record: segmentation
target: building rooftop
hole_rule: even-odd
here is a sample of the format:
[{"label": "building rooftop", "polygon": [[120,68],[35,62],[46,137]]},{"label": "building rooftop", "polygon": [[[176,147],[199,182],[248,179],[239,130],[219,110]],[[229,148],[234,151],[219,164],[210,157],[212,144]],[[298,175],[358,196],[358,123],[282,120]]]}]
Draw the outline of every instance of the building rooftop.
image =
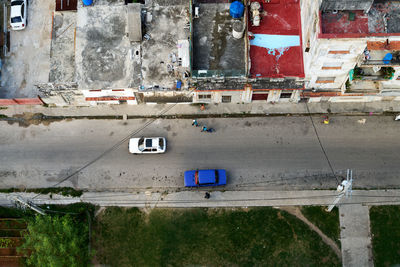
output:
[{"label": "building rooftop", "polygon": [[145,88],[176,89],[176,80],[181,80],[185,71],[190,70],[190,66],[185,66],[186,58],[179,58],[179,54],[188,55],[189,52],[180,51],[179,47],[189,50],[189,46],[185,46],[183,41],[188,39],[190,34],[189,1],[184,4],[172,2],[160,1],[153,1],[153,5],[147,7],[146,23],[145,28],[145,32],[149,39],[144,38],[141,44],[141,69],[143,77],[142,83]]},{"label": "building rooftop", "polygon": [[250,40],[250,56],[251,62],[250,75],[253,77],[304,77],[303,57],[301,43],[301,28],[300,1],[286,0],[272,0],[268,3],[259,0],[250,2],[260,2],[262,9],[260,26],[253,26],[250,14],[248,28],[254,35],[254,39]]},{"label": "building rooftop", "polygon": [[198,81],[196,90],[243,90],[247,84],[251,84],[253,90],[259,90],[296,90],[294,89],[300,90],[304,89],[304,82],[300,81],[297,81],[293,79],[284,79],[281,81],[276,81],[272,79],[258,79],[255,81],[250,82],[245,79],[228,79],[227,81],[221,82]]},{"label": "building rooftop", "polygon": [[328,9],[321,10],[321,32],[320,37],[325,38],[350,38],[355,37],[378,36],[400,35],[400,2],[396,1],[389,1],[375,0],[366,14],[363,10],[326,10]]},{"label": "building rooftop", "polygon": [[218,76],[241,76],[245,74],[245,45],[244,38],[239,39],[235,39],[232,34],[232,26],[235,21],[229,14],[229,8],[230,4],[222,3],[196,3],[195,1],[194,6],[198,8],[198,17],[193,16],[193,28],[192,32],[193,52],[193,63],[192,68],[195,76],[200,76],[203,74],[206,76],[212,76],[218,73]]},{"label": "building rooftop", "polygon": [[138,65],[136,61],[132,60],[131,56],[135,50],[131,45],[127,32],[127,6],[119,4],[97,4],[87,8],[78,7],[76,27],[76,49],[75,53],[76,81],[81,89],[97,89],[133,87],[139,85],[140,73],[135,71],[135,65]]}]

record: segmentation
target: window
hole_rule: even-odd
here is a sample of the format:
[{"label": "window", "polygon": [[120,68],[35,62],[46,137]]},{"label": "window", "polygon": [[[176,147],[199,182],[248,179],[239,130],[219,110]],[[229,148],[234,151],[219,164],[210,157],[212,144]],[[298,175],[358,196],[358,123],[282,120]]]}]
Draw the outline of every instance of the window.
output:
[{"label": "window", "polygon": [[327,53],[332,54],[348,54],[351,52],[348,50],[331,50]]},{"label": "window", "polygon": [[199,94],[201,95],[198,95],[198,99],[209,100],[211,99],[211,94],[206,94],[208,95],[203,94]]},{"label": "window", "polygon": [[322,67],[322,70],[340,70],[342,67],[343,63],[341,62],[325,62]]},{"label": "window", "polygon": [[291,98],[292,92],[281,92],[280,97],[281,98]]},{"label": "window", "polygon": [[222,96],[222,103],[230,103],[231,101],[231,96]]},{"label": "window", "polygon": [[335,77],[318,77],[316,81],[316,83],[334,83],[335,81]]}]

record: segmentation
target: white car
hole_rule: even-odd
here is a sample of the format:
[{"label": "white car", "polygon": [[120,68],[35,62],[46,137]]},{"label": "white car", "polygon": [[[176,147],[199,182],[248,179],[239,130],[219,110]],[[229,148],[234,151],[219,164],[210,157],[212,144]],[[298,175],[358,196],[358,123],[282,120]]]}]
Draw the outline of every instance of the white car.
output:
[{"label": "white car", "polygon": [[26,26],[27,18],[26,20],[27,14],[27,0],[11,0],[10,24],[10,25],[13,30],[21,30],[25,28]]},{"label": "white car", "polygon": [[129,152],[133,154],[151,154],[164,153],[166,150],[166,139],[162,137],[143,137],[139,138],[131,138],[129,142]]}]

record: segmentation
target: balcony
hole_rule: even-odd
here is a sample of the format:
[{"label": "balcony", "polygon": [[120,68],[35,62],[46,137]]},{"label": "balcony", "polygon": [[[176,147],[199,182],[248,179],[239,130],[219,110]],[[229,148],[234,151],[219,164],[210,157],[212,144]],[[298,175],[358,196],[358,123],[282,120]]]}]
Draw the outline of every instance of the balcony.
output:
[{"label": "balcony", "polygon": [[386,64],[386,65],[383,67],[376,65],[373,67],[361,66],[363,67],[356,67],[354,70],[352,79],[355,80],[377,81],[385,81],[393,79],[394,69]]},{"label": "balcony", "polygon": [[365,52],[364,53],[364,60],[360,63],[361,67],[400,67],[400,51],[396,51],[394,52],[390,50],[373,50]]}]

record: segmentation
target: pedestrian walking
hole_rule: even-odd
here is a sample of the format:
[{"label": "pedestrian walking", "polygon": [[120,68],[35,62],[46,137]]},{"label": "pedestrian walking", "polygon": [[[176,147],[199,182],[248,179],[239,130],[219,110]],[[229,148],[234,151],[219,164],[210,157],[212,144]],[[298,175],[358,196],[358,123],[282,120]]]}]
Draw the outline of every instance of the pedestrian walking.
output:
[{"label": "pedestrian walking", "polygon": [[203,104],[201,104],[200,109],[202,111],[206,110],[205,109],[205,105]]},{"label": "pedestrian walking", "polygon": [[192,124],[192,126],[194,126],[198,127],[199,125],[196,119],[193,119]]},{"label": "pedestrian walking", "polygon": [[210,193],[208,192],[206,192],[204,197],[205,199],[209,199],[210,197]]},{"label": "pedestrian walking", "polygon": [[329,118],[330,117],[326,116],[325,115],[323,123],[325,124],[329,124],[330,120],[329,122]]},{"label": "pedestrian walking", "polygon": [[202,128],[201,132],[206,132],[208,129],[206,125],[205,124]]}]

